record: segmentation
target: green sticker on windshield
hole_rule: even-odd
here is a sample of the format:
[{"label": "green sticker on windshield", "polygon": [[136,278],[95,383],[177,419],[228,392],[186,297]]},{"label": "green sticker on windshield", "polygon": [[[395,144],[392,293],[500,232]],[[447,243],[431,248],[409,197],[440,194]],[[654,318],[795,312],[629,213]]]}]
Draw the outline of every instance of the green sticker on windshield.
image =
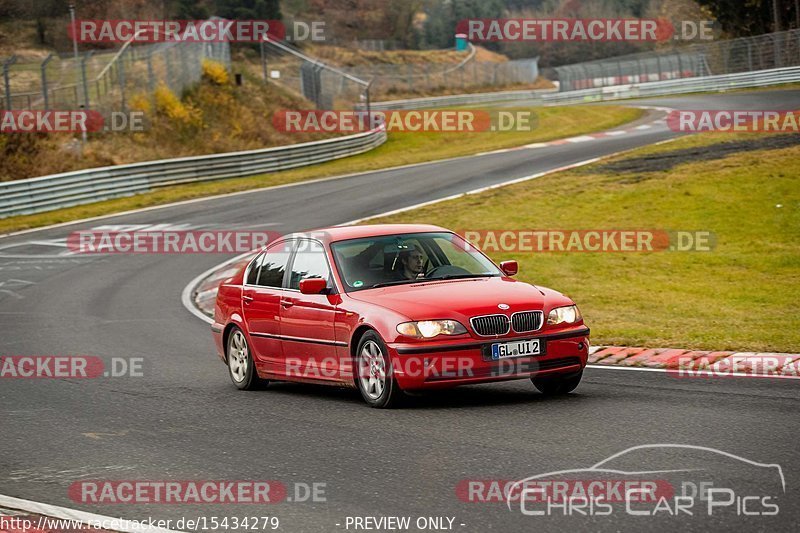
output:
[{"label": "green sticker on windshield", "polygon": [[363,286],[363,281],[362,281],[358,280],[360,281],[356,281],[353,283],[353,287],[359,287]]}]

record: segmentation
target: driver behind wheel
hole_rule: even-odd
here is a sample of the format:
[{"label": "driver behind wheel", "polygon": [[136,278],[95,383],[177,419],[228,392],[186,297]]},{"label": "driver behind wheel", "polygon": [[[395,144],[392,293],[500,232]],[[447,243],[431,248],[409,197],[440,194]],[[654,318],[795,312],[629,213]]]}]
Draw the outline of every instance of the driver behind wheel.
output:
[{"label": "driver behind wheel", "polygon": [[411,250],[400,252],[397,263],[393,271],[397,280],[416,279],[424,276],[425,268],[425,261],[423,252],[419,245],[415,245]]}]

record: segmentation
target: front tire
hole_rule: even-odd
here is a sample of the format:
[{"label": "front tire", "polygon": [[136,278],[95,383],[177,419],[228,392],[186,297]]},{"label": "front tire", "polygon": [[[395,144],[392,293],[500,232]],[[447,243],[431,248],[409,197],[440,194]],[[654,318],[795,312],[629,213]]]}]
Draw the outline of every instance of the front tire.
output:
[{"label": "front tire", "polygon": [[579,384],[582,378],[582,369],[579,373],[565,376],[532,377],[531,380],[535,386],[542,394],[550,396],[565,395],[575,390]]},{"label": "front tire", "polygon": [[242,390],[251,390],[266,386],[269,382],[258,377],[250,348],[246,338],[242,330],[235,326],[228,337],[226,356],[230,376],[232,381],[236,387]]},{"label": "front tire", "polygon": [[391,363],[386,346],[378,334],[374,331],[369,331],[364,334],[359,343],[356,353],[356,383],[364,401],[373,408],[391,408],[397,406],[403,397],[403,393],[393,376]]}]

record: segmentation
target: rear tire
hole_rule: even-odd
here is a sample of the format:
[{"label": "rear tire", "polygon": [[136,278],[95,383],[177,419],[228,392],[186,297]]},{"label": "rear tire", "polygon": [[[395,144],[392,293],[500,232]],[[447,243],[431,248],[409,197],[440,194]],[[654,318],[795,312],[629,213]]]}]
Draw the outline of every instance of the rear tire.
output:
[{"label": "rear tire", "polygon": [[355,380],[362,397],[367,404],[375,408],[392,408],[399,405],[404,395],[394,378],[391,363],[386,345],[376,331],[368,331],[362,337],[357,348],[355,362]]},{"label": "rear tire", "polygon": [[582,369],[579,373],[566,376],[531,377],[531,380],[537,389],[543,394],[549,396],[565,395],[575,390],[581,381],[582,377]]},{"label": "rear tire", "polygon": [[234,327],[231,331],[228,337],[226,349],[226,358],[231,379],[235,386],[242,390],[251,390],[265,387],[269,382],[258,377],[250,347],[244,334],[240,328]]}]

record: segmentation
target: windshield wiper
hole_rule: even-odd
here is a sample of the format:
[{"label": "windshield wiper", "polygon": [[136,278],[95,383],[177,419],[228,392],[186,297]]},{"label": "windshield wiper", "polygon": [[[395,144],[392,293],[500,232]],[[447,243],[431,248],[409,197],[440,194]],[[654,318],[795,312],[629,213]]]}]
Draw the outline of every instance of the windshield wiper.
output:
[{"label": "windshield wiper", "polygon": [[416,281],[438,281],[442,280],[463,279],[477,278],[488,277],[496,277],[496,275],[486,273],[488,274],[455,274],[432,278],[423,278]]},{"label": "windshield wiper", "polygon": [[367,288],[376,288],[388,286],[406,284],[418,282],[420,280],[414,279],[408,279],[406,280],[399,280],[387,282],[383,282],[375,284]]},{"label": "windshield wiper", "polygon": [[432,278],[420,278],[377,283],[367,288],[376,288],[394,285],[398,285],[414,283],[418,283],[436,281],[458,279],[480,278],[485,277],[498,277],[494,274],[485,273],[487,274],[455,274]]},{"label": "windshield wiper", "polygon": [[491,277],[496,277],[496,274],[485,273],[483,274],[461,274],[463,275],[456,274],[452,275],[448,275],[436,279],[466,279],[470,278]]}]

